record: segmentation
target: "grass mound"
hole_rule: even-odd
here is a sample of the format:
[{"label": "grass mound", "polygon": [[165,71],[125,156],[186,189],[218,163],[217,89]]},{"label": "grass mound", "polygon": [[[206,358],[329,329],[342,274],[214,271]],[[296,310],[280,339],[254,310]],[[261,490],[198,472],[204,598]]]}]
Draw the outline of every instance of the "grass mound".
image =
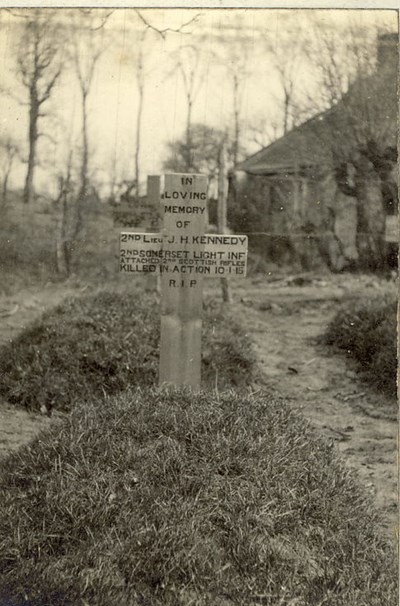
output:
[{"label": "grass mound", "polygon": [[378,389],[383,390],[392,395],[396,396],[397,352],[397,304],[395,300],[381,299],[374,299],[356,303],[352,302],[345,305],[338,312],[329,325],[325,337],[326,342],[343,350],[356,360],[366,379]]},{"label": "grass mound", "polygon": [[270,605],[391,606],[397,603],[395,558],[376,530],[376,513],[351,474],[337,458],[331,445],[317,437],[309,425],[283,402],[261,394],[250,396],[226,391],[219,397],[211,392],[195,395],[184,392],[168,394],[139,389],[75,408],[65,420],[28,447],[9,457],[2,465],[2,497],[0,504],[0,597],[8,604],[37,606],[89,604],[93,606],[186,605]]},{"label": "grass mound", "polygon": [[[159,312],[156,297],[140,291],[136,294],[104,292],[80,298],[71,298],[47,313],[19,335],[17,339],[0,350],[0,394],[10,402],[30,409],[51,408],[68,411],[77,400],[99,394],[114,394],[131,386],[152,386],[158,381],[159,334]],[[204,386],[211,385],[219,387],[250,384],[255,379],[256,361],[249,342],[241,329],[226,310],[211,300],[205,306],[203,317],[203,350],[202,373]]]}]

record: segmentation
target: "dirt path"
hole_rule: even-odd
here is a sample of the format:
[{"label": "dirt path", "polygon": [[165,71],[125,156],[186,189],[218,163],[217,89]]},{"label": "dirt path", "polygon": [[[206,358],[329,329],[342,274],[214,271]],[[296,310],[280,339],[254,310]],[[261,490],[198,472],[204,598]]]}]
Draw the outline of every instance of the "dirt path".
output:
[{"label": "dirt path", "polygon": [[242,292],[241,302],[234,306],[254,344],[268,384],[290,400],[325,436],[334,440],[344,460],[358,471],[361,480],[374,496],[379,510],[383,513],[385,533],[395,539],[397,531],[397,441],[396,402],[380,394],[375,393],[359,381],[350,361],[339,355],[335,355],[327,348],[318,344],[317,337],[322,334],[342,299],[351,296],[357,297],[367,294],[338,286],[325,289],[317,286],[301,288],[288,287],[264,288],[257,285]]}]

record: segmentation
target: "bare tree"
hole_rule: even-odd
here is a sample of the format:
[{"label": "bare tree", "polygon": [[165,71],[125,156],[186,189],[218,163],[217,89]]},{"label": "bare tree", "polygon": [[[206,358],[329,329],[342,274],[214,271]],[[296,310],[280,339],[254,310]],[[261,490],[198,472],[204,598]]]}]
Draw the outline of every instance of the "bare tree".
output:
[{"label": "bare tree", "polygon": [[136,193],[139,198],[140,193],[140,158],[141,144],[142,124],[143,108],[145,88],[145,80],[144,57],[143,47],[147,31],[145,28],[139,35],[138,46],[138,50],[135,63],[135,72],[137,88],[139,99],[136,120],[136,134],[135,157],[135,171]]},{"label": "bare tree", "polygon": [[305,41],[300,23],[299,23],[296,28],[289,31],[289,36],[284,36],[281,33],[273,39],[266,32],[265,39],[265,47],[267,51],[272,59],[272,66],[275,71],[278,78],[282,96],[277,101],[280,107],[281,119],[281,133],[284,135],[296,125],[299,105],[296,99],[296,95],[298,84],[298,77],[301,72],[302,59],[304,55],[304,47]]},{"label": "bare tree", "polygon": [[72,150],[70,150],[68,156],[65,174],[60,172],[58,176],[58,195],[54,202],[59,208],[59,216],[57,233],[56,238],[56,263],[57,271],[62,277],[69,276],[71,269],[71,250],[72,252],[71,240],[69,232],[68,217],[71,206],[70,200],[73,193],[72,170]]},{"label": "bare tree", "polygon": [[193,159],[191,154],[192,146],[192,121],[193,107],[198,94],[204,81],[206,65],[202,60],[203,56],[200,45],[195,46],[190,44],[181,46],[178,52],[174,57],[174,66],[170,73],[174,73],[177,69],[183,82],[186,105],[185,150],[186,148],[185,170],[189,171],[193,170]]},{"label": "bare tree", "polygon": [[55,255],[55,266],[60,277],[67,277],[70,273],[72,257],[72,252],[74,248],[74,234],[77,186],[79,181],[79,158],[75,151],[79,144],[79,140],[71,125],[75,123],[76,109],[74,105],[66,116],[61,115],[53,122],[52,140],[48,150],[47,175],[50,184],[50,178],[52,186],[50,195],[55,219],[54,227]]},{"label": "bare tree", "polygon": [[[57,191],[54,201],[58,214],[56,234],[56,264],[58,273],[62,276],[69,276],[73,262],[73,252],[76,248],[77,239],[84,225],[84,212],[90,189],[90,162],[91,152],[89,130],[89,109],[88,104],[96,67],[104,48],[103,41],[103,27],[111,13],[107,11],[94,11],[90,9],[75,9],[68,11],[69,29],[68,57],[78,84],[82,122],[80,132],[76,138],[70,127],[75,121],[74,116],[75,108],[67,120],[60,119],[54,130],[58,145],[63,151],[62,158],[58,160],[56,169]],[[78,157],[75,153],[77,147],[82,151]]]},{"label": "bare tree", "polygon": [[233,69],[230,73],[232,81],[233,114],[234,142],[234,164],[236,164],[238,160],[238,154],[240,138],[240,114],[242,102],[242,79],[239,71]]},{"label": "bare tree", "polygon": [[[155,30],[149,26],[145,28],[142,27],[140,31],[136,33],[137,37],[136,39],[135,52],[133,58],[133,62],[135,78],[138,95],[138,106],[136,116],[136,125],[135,162],[135,170],[136,196],[140,195],[141,176],[140,165],[140,160],[142,136],[143,116],[143,112],[147,78],[149,74],[154,68],[154,66],[149,66],[149,57],[151,54],[151,46],[145,43],[148,39],[149,30]],[[138,15],[138,10],[134,12]]]},{"label": "bare tree", "polygon": [[88,193],[89,183],[90,144],[89,137],[89,112],[88,103],[96,67],[101,56],[105,49],[102,32],[98,33],[99,28],[94,20],[102,16],[95,14],[90,10],[73,11],[75,21],[71,47],[71,54],[72,62],[79,86],[82,119],[81,138],[81,160],[80,165],[79,188],[77,195],[76,208],[75,237],[82,228],[83,211]]},{"label": "bare tree", "polygon": [[243,96],[248,76],[250,72],[248,62],[248,39],[239,37],[235,41],[228,46],[229,57],[225,65],[231,88],[232,100],[233,124],[233,134],[232,138],[233,142],[233,166],[238,163],[241,146],[241,138],[242,132],[241,118],[243,103]]},{"label": "bare tree", "polygon": [[220,64],[225,71],[228,78],[231,93],[232,107],[231,135],[232,145],[232,156],[233,166],[238,163],[242,147],[242,114],[244,93],[251,71],[249,59],[252,40],[247,33],[242,31],[240,22],[236,21],[236,27],[238,31],[234,38],[226,36],[222,33],[216,37],[217,43],[214,47],[214,54],[216,62]]},{"label": "bare tree", "polygon": [[[200,89],[204,78],[204,66],[201,62],[201,56],[200,47],[188,44],[181,46],[174,58],[174,67],[170,73],[173,73],[177,68],[182,78],[187,106],[186,131],[186,146],[188,150],[191,148],[191,130],[193,105]],[[191,33],[187,28],[198,21],[200,17],[200,13],[195,14],[192,18],[176,27],[159,28],[149,22],[142,11],[135,9],[137,15],[146,28],[154,31],[164,39],[167,33],[171,33],[187,34]],[[143,72],[143,47],[140,43],[136,67],[136,73],[139,95],[139,106],[137,120],[137,139],[140,148],[140,130],[144,87]],[[138,144],[137,143],[136,150],[136,177],[138,173],[137,165],[138,159]],[[191,159],[189,155],[187,158],[187,170],[191,170]],[[141,39],[142,44],[144,40],[144,34]],[[138,177],[136,182],[139,184]]]},{"label": "bare tree", "polygon": [[[190,33],[188,26],[197,22],[200,15],[198,14],[186,22],[181,24],[176,27],[160,27],[148,20],[146,11],[141,11],[134,9],[133,14],[134,18],[131,22],[132,28],[131,32],[135,39],[135,44],[127,51],[124,44],[123,52],[124,56],[128,56],[132,62],[138,98],[138,103],[136,115],[136,135],[134,155],[134,167],[136,190],[136,196],[140,196],[141,180],[140,160],[142,139],[143,113],[146,90],[147,76],[159,66],[152,64],[151,57],[151,49],[155,36],[158,36],[165,40],[168,34],[175,33],[186,34]],[[177,54],[174,59],[174,68],[175,70],[179,62],[179,57]],[[186,77],[186,70],[182,76]]]},{"label": "bare tree", "polygon": [[24,20],[17,53],[17,75],[28,93],[29,116],[28,137],[29,151],[23,197],[24,202],[28,203],[32,200],[34,175],[37,158],[37,146],[39,138],[43,134],[39,129],[40,119],[46,116],[42,106],[48,101],[59,78],[63,67],[61,31],[57,22],[55,10],[49,10],[36,8],[23,11]]},{"label": "bare tree", "polygon": [[[123,54],[128,56],[132,62],[138,96],[138,103],[136,115],[136,137],[134,155],[134,164],[136,196],[140,196],[141,178],[140,161],[142,138],[143,116],[144,103],[146,91],[146,83],[149,73],[158,68],[151,61],[151,44],[154,39],[151,35],[151,33],[165,40],[168,34],[174,33],[178,33],[182,35],[191,33],[189,26],[196,23],[200,17],[199,12],[186,22],[180,24],[175,27],[160,27],[156,25],[156,21],[152,23],[154,14],[150,10],[151,19],[147,17],[147,11],[143,10],[133,9],[134,18],[131,22],[132,28],[131,32],[135,39],[135,45],[127,51],[124,44]],[[173,72],[177,68],[179,61],[179,55],[175,55]],[[190,98],[190,105],[194,104]],[[186,70],[184,75],[186,78]]]}]

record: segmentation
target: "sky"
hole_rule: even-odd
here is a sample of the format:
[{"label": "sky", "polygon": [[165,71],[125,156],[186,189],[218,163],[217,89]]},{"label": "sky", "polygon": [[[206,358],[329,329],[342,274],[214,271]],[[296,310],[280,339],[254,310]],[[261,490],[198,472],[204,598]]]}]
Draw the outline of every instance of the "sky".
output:
[{"label": "sky", "polygon": [[[201,52],[201,84],[193,108],[193,122],[202,122],[221,130],[232,123],[232,99],[228,68],[243,63],[241,82],[243,89],[242,111],[243,139],[247,153],[253,153],[260,148],[252,139],[252,126],[264,124],[266,128],[279,119],[282,102],[282,92],[273,57],[266,49],[267,44],[278,47],[285,40],[295,41],[299,29],[307,37],[311,18],[317,18],[326,27],[339,32],[349,23],[349,17],[366,30],[375,22],[393,31],[397,29],[397,11],[381,11],[233,9],[143,9],[141,15],[155,28],[181,31],[169,31],[163,36],[148,29],[145,40],[145,102],[142,120],[143,130],[140,162],[143,179],[148,174],[160,174],[168,142],[182,137],[185,131],[186,105],[182,78],[173,61],[174,55],[192,45]],[[132,179],[134,175],[134,160],[138,98],[134,68],[139,36],[145,26],[132,9],[116,9],[109,15],[98,36],[105,48],[97,65],[89,98],[89,137],[91,152],[91,169],[98,187],[106,194],[113,172],[118,179]],[[36,177],[36,188],[53,196],[57,184],[56,175],[65,164],[67,147],[79,140],[81,117],[79,95],[76,78],[71,69],[66,69],[46,107],[49,116],[41,121],[45,136],[40,139],[40,165]],[[28,107],[15,101],[15,96],[25,102],[26,92],[15,77],[15,46],[21,31],[21,19],[0,8],[0,87],[11,91],[12,95],[0,95],[0,137],[11,134],[26,151]],[[296,85],[299,90],[311,91],[314,85],[310,67],[305,59],[297,64]],[[22,185],[26,165],[20,162],[15,168],[12,179],[14,186]],[[57,8],[60,20],[70,27],[71,16]],[[83,57],[85,47],[83,37],[79,49]],[[265,133],[260,133],[260,138],[268,139]],[[218,43],[222,35],[225,43]]]}]

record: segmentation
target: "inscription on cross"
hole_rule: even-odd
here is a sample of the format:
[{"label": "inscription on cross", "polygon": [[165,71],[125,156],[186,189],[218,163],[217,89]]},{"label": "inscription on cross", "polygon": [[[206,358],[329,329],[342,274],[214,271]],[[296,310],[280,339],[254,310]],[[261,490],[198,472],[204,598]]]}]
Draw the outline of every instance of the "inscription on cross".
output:
[{"label": "inscription on cross", "polygon": [[163,225],[161,233],[122,232],[120,236],[120,271],[127,273],[161,273],[161,330],[159,383],[177,386],[187,385],[193,388],[200,388],[202,291],[204,277],[238,276],[245,277],[247,262],[247,237],[242,235],[206,234],[207,177],[203,175],[170,174],[165,176],[164,196],[160,203]]}]

